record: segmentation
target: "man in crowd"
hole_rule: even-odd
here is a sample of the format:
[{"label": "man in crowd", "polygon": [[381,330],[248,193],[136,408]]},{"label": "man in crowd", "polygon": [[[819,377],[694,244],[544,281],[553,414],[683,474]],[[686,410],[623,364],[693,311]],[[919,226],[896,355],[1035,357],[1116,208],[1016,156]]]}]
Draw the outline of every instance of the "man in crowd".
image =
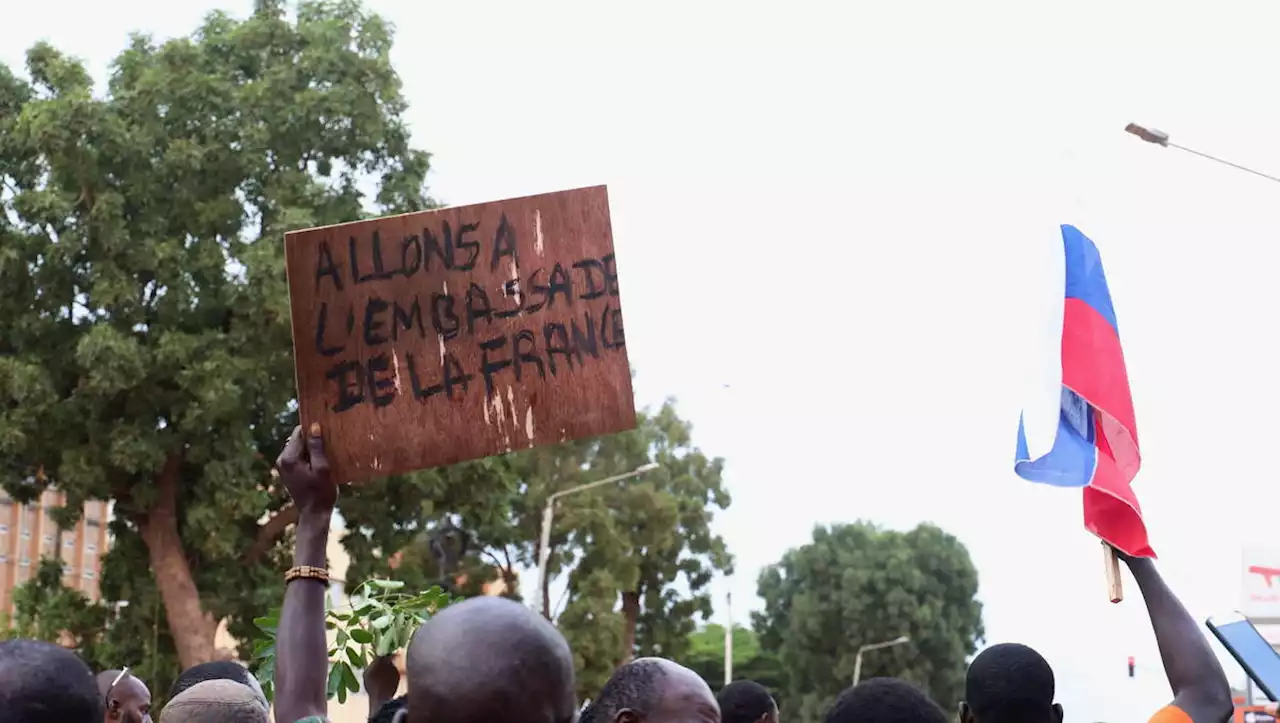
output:
[{"label": "man in crowd", "polygon": [[195,665],[181,673],[170,689],[167,699],[172,700],[186,690],[200,683],[211,680],[228,680],[247,686],[259,701],[264,709],[270,708],[259,681],[241,664],[231,661],[212,661]]},{"label": "man in crowd", "polygon": [[91,670],[77,655],[57,645],[31,640],[0,641],[0,720],[18,723],[102,723],[104,714],[103,700]]},{"label": "man in crowd", "polygon": [[[1199,626],[1164,582],[1151,559],[1120,555],[1130,569],[1145,600],[1168,680],[1174,693],[1173,702],[1156,713],[1150,723],[1222,723],[1230,718],[1234,710],[1229,684],[1221,667]],[[1054,702],[1054,677],[1048,663],[1032,649],[1019,645],[996,645],[981,654],[971,664],[966,677],[966,702],[961,705],[961,723],[1061,723],[1064,714],[1062,707]]]},{"label": "man in crowd", "polygon": [[658,658],[641,658],[619,667],[605,685],[584,716],[584,723],[720,723],[720,712],[718,702],[704,680],[691,670],[669,660]]},{"label": "man in crowd", "polygon": [[408,682],[408,723],[573,723],[577,710],[573,658],[566,641],[550,622],[524,605],[500,597],[478,597],[454,604],[433,617],[416,632],[407,650],[406,675]]},{"label": "man in crowd", "polygon": [[766,688],[755,681],[747,680],[733,681],[720,691],[717,698],[721,714],[721,723],[779,723],[779,712],[775,701]]},{"label": "man in crowd", "polygon": [[966,675],[965,701],[961,703],[960,715],[962,723],[1061,723],[1063,719],[1063,707],[1055,702],[1055,679],[1053,671],[1045,659],[1033,649],[1022,644],[1006,643],[991,646],[978,655],[971,663]]},{"label": "man in crowd", "polygon": [[167,703],[161,712],[160,723],[269,723],[268,711],[249,687],[229,679],[211,679],[196,684],[186,689]]},{"label": "man in crowd", "polygon": [[107,670],[97,676],[97,683],[100,694],[105,706],[105,723],[151,723],[151,695],[147,685],[126,670]]},{"label": "man in crowd", "polygon": [[896,678],[871,678],[845,690],[826,713],[823,723],[948,723],[948,717],[936,703],[910,683]]}]

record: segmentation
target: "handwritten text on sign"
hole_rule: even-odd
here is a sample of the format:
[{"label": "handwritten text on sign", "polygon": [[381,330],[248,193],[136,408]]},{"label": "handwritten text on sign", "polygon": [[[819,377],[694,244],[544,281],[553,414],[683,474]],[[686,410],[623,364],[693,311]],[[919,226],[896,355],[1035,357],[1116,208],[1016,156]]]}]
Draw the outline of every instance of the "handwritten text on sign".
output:
[{"label": "handwritten text on sign", "polygon": [[285,238],[302,424],[321,423],[330,460],[339,480],[356,481],[635,427],[635,418],[606,188],[596,187],[477,205],[403,215],[289,233]]}]

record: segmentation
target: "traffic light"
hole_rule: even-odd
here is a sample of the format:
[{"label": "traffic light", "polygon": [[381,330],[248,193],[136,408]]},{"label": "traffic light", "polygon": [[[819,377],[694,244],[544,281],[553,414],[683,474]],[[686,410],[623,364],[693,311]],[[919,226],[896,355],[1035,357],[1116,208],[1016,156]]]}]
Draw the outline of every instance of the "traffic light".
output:
[{"label": "traffic light", "polygon": [[1128,656],[1128,678],[1135,678],[1135,660],[1133,656]]}]

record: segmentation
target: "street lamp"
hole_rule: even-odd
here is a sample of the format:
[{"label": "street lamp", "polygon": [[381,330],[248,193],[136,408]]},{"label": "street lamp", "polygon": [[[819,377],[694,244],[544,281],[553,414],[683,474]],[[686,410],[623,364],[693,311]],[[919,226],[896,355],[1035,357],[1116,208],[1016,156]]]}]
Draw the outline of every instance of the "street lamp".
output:
[{"label": "street lamp", "polygon": [[855,664],[853,678],[853,685],[857,685],[860,679],[863,654],[868,651],[878,650],[898,645],[904,644],[909,642],[909,637],[904,635],[888,641],[872,644],[864,645],[859,648],[855,657]]},{"label": "street lamp", "polygon": [[[648,463],[629,472],[573,487],[554,493],[548,497],[543,513],[540,538],[539,559],[539,594],[545,589],[550,550],[549,550],[550,536],[556,502],[562,497],[634,477],[658,468],[658,463]],[[549,601],[544,594],[542,604],[544,617],[550,619]]]},{"label": "street lamp", "polygon": [[1251,168],[1204,153],[1193,149],[1170,142],[1168,134],[1155,128],[1149,128],[1133,123],[1129,123],[1124,130],[1146,142],[1163,147],[1171,147],[1263,178],[1271,181],[1280,183],[1280,177],[1276,177]]}]

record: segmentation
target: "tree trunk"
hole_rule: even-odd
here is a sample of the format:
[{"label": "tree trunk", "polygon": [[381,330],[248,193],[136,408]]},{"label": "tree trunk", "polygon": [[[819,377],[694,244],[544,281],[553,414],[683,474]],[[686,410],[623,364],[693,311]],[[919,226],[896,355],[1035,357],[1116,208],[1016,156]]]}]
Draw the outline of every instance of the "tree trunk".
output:
[{"label": "tree trunk", "polygon": [[177,507],[177,493],[182,456],[174,453],[167,461],[156,481],[158,496],[154,507],[139,520],[139,530],[148,550],[150,564],[165,608],[167,620],[181,666],[185,668],[215,659],[214,644],[216,625],[211,616],[204,611],[178,530]]},{"label": "tree trunk", "polygon": [[622,592],[622,610],[624,617],[624,626],[623,649],[620,664],[626,664],[633,659],[635,650],[637,622],[640,609],[640,592]]}]

